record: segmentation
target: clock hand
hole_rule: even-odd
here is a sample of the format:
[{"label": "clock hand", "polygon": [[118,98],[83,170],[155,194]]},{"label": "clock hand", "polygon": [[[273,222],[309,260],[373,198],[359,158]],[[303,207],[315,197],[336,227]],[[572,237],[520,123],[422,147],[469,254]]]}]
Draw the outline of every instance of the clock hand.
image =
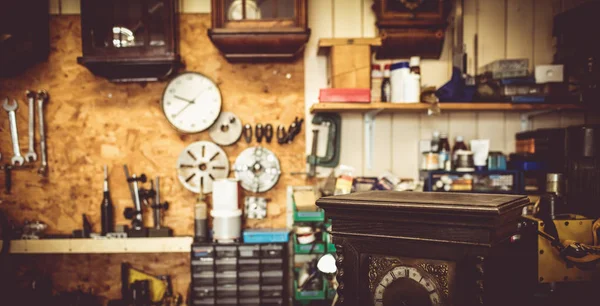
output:
[{"label": "clock hand", "polygon": [[188,100],[181,97],[177,95],[174,95],[175,98],[186,102],[189,103],[194,103],[194,100]]},{"label": "clock hand", "polygon": [[174,118],[178,117],[181,113],[191,105],[194,103],[190,103],[186,105],[183,108],[175,114]]}]

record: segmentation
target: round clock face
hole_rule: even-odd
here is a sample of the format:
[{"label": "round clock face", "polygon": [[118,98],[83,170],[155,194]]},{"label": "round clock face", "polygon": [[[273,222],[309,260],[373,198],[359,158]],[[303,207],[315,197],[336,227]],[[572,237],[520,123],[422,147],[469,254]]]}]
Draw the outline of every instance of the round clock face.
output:
[{"label": "round clock face", "polygon": [[413,10],[420,6],[424,1],[425,0],[400,0],[404,6],[411,10]]},{"label": "round clock face", "polygon": [[186,72],[179,75],[169,82],[164,92],[162,99],[162,110],[168,121],[179,131],[185,133],[197,133],[208,129],[216,120],[220,113],[222,101],[221,94],[216,84],[211,80],[202,74],[190,72]]},{"label": "round clock face", "polygon": [[[228,10],[228,20],[243,20],[243,7],[242,0],[235,0],[230,6]],[[255,1],[251,0],[246,0],[246,20],[252,20],[261,19],[261,11]]]},{"label": "round clock face", "polygon": [[443,306],[444,304],[441,299],[441,295],[434,279],[428,274],[417,268],[408,266],[397,266],[384,275],[376,286],[374,296],[374,306]]}]

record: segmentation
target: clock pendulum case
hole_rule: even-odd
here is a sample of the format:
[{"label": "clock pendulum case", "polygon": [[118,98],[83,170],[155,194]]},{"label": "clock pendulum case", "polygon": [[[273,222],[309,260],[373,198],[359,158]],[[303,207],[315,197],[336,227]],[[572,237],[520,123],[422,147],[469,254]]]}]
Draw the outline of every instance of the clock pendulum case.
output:
[{"label": "clock pendulum case", "polygon": [[332,220],[332,233],[337,255],[338,306],[443,306],[471,306],[478,305],[495,306],[518,305],[526,295],[529,281],[523,272],[528,269],[526,258],[530,253],[525,242],[515,238],[520,234],[519,224],[523,207],[529,204],[528,197],[509,195],[464,194],[379,191],[372,191],[347,195],[320,198],[317,203]]}]

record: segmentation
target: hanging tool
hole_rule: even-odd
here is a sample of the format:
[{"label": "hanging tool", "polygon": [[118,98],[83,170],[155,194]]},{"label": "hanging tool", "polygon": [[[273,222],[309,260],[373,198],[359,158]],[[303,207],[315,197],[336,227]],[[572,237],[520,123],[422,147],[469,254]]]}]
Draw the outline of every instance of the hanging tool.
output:
[{"label": "hanging tool", "polygon": [[101,235],[105,237],[108,233],[112,233],[115,231],[114,226],[114,209],[110,194],[108,180],[108,168],[105,164],[104,169],[103,196],[101,207]]},{"label": "hanging tool", "polygon": [[273,136],[274,131],[273,130],[273,125],[270,123],[269,123],[265,125],[264,132],[264,136],[267,143],[271,143]]},{"label": "hanging tool", "polygon": [[213,181],[222,178],[226,178],[229,174],[229,161],[227,156],[223,149],[211,142],[205,141],[200,141],[191,144],[182,151],[177,161],[177,167],[178,179],[185,188],[195,193],[202,193],[206,194],[212,192]]},{"label": "hanging tool", "polygon": [[247,143],[251,143],[252,141],[253,133],[252,126],[249,124],[245,124],[243,130],[243,136],[245,140]]},{"label": "hanging tool", "polygon": [[291,143],[295,137],[296,136],[301,132],[302,125],[304,121],[304,119],[299,119],[297,116],[295,119],[290,125],[287,131],[286,131],[284,126],[280,125],[279,126],[277,131],[278,143],[281,144]]},{"label": "hanging tool", "polygon": [[41,158],[42,156],[41,166],[37,172],[44,177],[48,175],[48,166],[47,155],[46,140],[44,118],[44,105],[49,101],[49,96],[47,92],[43,90],[38,91],[37,98],[38,120],[39,124],[40,146]]},{"label": "hanging tool", "polygon": [[26,95],[28,103],[28,117],[29,115],[28,122],[28,151],[25,155],[25,160],[28,162],[33,162],[37,160],[37,155],[35,152],[35,109],[34,111],[36,94],[34,91],[27,90]]},{"label": "hanging tool", "polygon": [[149,228],[148,233],[148,237],[171,237],[173,234],[172,230],[169,228],[161,226],[161,210],[168,210],[169,206],[169,202],[161,202],[160,195],[160,178],[157,176],[155,179],[153,188],[154,190],[154,201],[150,206],[153,211],[153,218],[154,224],[153,228]]},{"label": "hanging tool", "polygon": [[132,220],[132,229],[128,233],[128,237],[147,237],[147,232],[143,226],[143,214],[139,190],[139,183],[145,183],[147,180],[145,174],[141,174],[138,178],[134,173],[130,178],[128,169],[126,165],[124,167],[127,182],[129,186],[133,201],[134,207],[129,207],[125,209],[124,214],[126,219]]},{"label": "hanging tool", "polygon": [[314,116],[312,120],[313,127],[314,126],[322,125],[328,129],[326,144],[327,142],[327,148],[324,156],[317,156],[316,150],[318,139],[318,131],[313,130],[313,141],[311,155],[307,156],[307,161],[311,168],[317,166],[334,168],[339,165],[341,138],[341,118],[339,114],[331,113],[319,113]]},{"label": "hanging tool", "polygon": [[233,144],[238,141],[242,133],[243,127],[241,121],[234,113],[228,112],[222,112],[217,120],[209,130],[209,135],[214,142],[219,145],[224,146],[228,146]]},{"label": "hanging tool", "polygon": [[308,177],[314,177],[316,176],[317,160],[318,159],[317,154],[318,140],[319,130],[317,129],[313,129],[313,139],[311,149],[311,155],[307,156],[307,162],[309,165],[309,170],[307,174]]},{"label": "hanging tool", "polygon": [[264,192],[269,190],[274,187],[280,177],[281,171],[279,160],[273,152],[263,147],[252,147],[242,151],[237,158],[233,167],[235,172],[235,177],[241,182],[241,186],[246,190],[253,192]]},{"label": "hanging tool", "polygon": [[259,124],[256,125],[255,132],[257,142],[260,143],[262,142],[262,139],[264,135],[264,129],[263,125],[259,123]]},{"label": "hanging tool", "polygon": [[17,120],[15,111],[18,109],[18,105],[17,101],[13,99],[11,104],[7,96],[4,101],[3,106],[4,110],[8,113],[10,129],[12,143],[13,147],[13,151],[14,155],[11,159],[11,164],[14,166],[18,166],[23,165],[24,159],[20,152],[19,140],[18,135]]}]

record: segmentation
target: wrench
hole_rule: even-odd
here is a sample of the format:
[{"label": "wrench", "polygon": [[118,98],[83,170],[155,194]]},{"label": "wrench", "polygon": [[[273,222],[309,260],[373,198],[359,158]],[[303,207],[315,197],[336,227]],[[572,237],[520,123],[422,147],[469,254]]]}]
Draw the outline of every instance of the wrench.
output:
[{"label": "wrench", "polygon": [[36,96],[35,92],[28,90],[27,89],[26,94],[28,102],[29,120],[28,130],[29,144],[28,151],[25,155],[25,160],[29,162],[33,162],[37,160],[37,155],[35,152],[35,119],[34,104]]},{"label": "wrench", "polygon": [[16,100],[13,99],[13,103],[9,103],[9,99],[5,98],[3,105],[3,108],[7,111],[9,118],[10,129],[14,155],[11,160],[11,164],[14,166],[22,166],[25,160],[24,160],[23,156],[21,156],[19,144],[16,114],[15,112],[18,108],[18,104]]},{"label": "wrench", "polygon": [[48,172],[47,152],[46,147],[45,127],[44,122],[44,105],[48,100],[49,97],[47,92],[43,90],[39,90],[37,94],[37,106],[38,114],[39,130],[40,140],[41,162],[41,166],[38,170],[38,174],[43,176],[47,176]]}]

